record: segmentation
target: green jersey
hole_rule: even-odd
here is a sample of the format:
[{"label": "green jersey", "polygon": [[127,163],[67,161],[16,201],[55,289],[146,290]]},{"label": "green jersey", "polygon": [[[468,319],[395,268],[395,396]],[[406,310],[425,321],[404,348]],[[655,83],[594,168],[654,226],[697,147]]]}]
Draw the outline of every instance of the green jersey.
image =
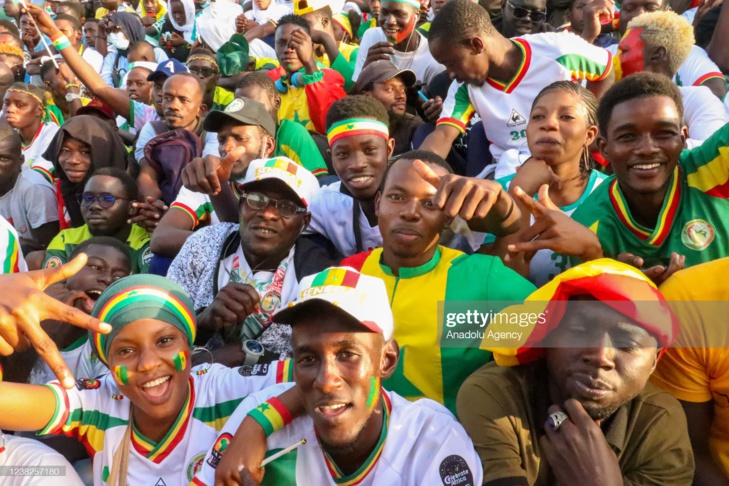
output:
[{"label": "green jersey", "polygon": [[[89,230],[87,224],[77,228],[71,228],[61,231],[50,243],[47,249],[44,264],[44,268],[54,267],[66,263],[70,260],[70,256],[79,244],[93,237]],[[136,224],[132,224],[132,228],[126,242],[129,247],[132,257],[132,273],[146,273],[148,269],[152,254],[149,247],[151,236],[147,230]]]},{"label": "green jersey", "polygon": [[729,256],[729,200],[729,123],[713,135],[700,146],[682,153],[669,185],[655,228],[647,228],[639,224],[633,217],[615,175],[608,179],[572,214],[573,219],[588,227],[598,235],[605,257],[616,258],[620,253],[628,252],[644,258],[644,267],[668,264],[673,251],[686,257],[686,267]]},{"label": "green jersey", "polygon": [[313,139],[306,129],[300,124],[284,118],[277,130],[276,137],[276,147],[273,157],[283,156],[288,157],[297,164],[302,166],[318,177],[328,174],[327,166]]}]

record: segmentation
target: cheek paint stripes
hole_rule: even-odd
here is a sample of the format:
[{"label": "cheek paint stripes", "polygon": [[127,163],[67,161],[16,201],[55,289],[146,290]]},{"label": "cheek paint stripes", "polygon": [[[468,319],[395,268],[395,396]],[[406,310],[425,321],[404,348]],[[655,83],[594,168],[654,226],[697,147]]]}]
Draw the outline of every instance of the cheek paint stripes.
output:
[{"label": "cheek paint stripes", "polygon": [[117,383],[123,385],[128,385],[129,383],[128,374],[128,370],[127,366],[115,366],[113,370]]},{"label": "cheek paint stripes", "polygon": [[176,354],[173,358],[174,366],[177,371],[182,371],[186,369],[189,358],[189,351],[185,350]]},{"label": "cheek paint stripes", "polygon": [[366,404],[368,411],[372,411],[375,407],[378,401],[380,394],[380,377],[371,377],[370,382],[370,388]]}]

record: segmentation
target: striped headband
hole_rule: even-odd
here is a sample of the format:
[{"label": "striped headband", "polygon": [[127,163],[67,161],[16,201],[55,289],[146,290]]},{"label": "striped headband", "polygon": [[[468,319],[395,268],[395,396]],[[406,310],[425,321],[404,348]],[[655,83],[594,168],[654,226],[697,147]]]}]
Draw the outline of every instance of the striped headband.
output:
[{"label": "striped headband", "polygon": [[40,103],[41,106],[44,106],[44,102],[36,95],[29,91],[15,88],[11,88],[6,91],[7,92],[15,92],[25,94],[30,96]]},{"label": "striped headband", "polygon": [[416,9],[416,10],[420,10],[421,6],[420,2],[411,0],[386,0],[386,1],[382,3],[402,3],[410,6]]},{"label": "striped headband", "polygon": [[330,146],[336,141],[342,138],[359,135],[374,135],[389,140],[389,129],[387,124],[370,118],[353,118],[340,121],[332,125],[327,132],[328,141]]},{"label": "striped headband", "polygon": [[109,334],[92,333],[92,341],[99,358],[108,365],[108,353],[111,343],[118,333],[128,324],[143,319],[157,319],[168,323],[179,329],[187,338],[191,348],[196,336],[196,327],[192,303],[184,290],[174,283],[162,277],[155,278],[151,275],[134,275],[120,280],[111,285],[99,298],[91,315],[113,326]]},{"label": "striped headband", "polygon": [[219,69],[219,67],[215,59],[212,58],[207,56],[193,56],[186,61],[186,67],[187,65],[188,67],[191,62],[200,60],[207,61],[214,65],[216,69],[220,70]]}]

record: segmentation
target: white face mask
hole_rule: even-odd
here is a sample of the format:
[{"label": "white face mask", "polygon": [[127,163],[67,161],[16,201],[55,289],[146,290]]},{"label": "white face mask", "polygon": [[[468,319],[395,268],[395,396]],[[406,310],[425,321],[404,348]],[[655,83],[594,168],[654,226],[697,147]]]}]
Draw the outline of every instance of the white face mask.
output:
[{"label": "white face mask", "polygon": [[115,32],[117,33],[108,34],[107,39],[107,43],[113,46],[118,50],[125,50],[130,46],[130,41],[125,37],[123,33],[119,32]]}]

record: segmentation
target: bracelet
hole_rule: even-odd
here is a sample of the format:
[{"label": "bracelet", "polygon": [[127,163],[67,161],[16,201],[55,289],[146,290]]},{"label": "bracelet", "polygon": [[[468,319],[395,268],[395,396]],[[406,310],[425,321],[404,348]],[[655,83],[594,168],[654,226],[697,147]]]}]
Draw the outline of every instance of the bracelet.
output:
[{"label": "bracelet", "polygon": [[273,397],[268,400],[249,412],[248,415],[258,423],[263,429],[267,437],[268,437],[276,431],[291,423],[292,419],[290,412],[277,397]]},{"label": "bracelet", "polygon": [[61,35],[54,40],[52,40],[53,45],[57,51],[60,51],[65,48],[70,47],[71,47],[71,43],[65,35]]},{"label": "bracelet", "polygon": [[66,89],[73,88],[80,89],[80,85],[75,83],[70,83],[65,85]]}]

